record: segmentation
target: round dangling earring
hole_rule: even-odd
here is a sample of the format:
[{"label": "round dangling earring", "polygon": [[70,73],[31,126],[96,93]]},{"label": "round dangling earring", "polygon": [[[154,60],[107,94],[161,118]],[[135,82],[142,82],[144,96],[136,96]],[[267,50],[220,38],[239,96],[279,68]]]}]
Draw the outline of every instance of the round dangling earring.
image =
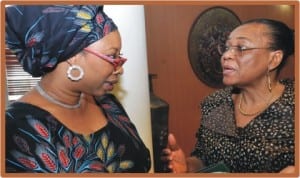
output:
[{"label": "round dangling earring", "polygon": [[272,92],[272,88],[270,75],[270,71],[268,69],[267,74],[267,81],[268,89],[270,93]]},{"label": "round dangling earring", "polygon": [[[67,76],[70,80],[74,81],[78,81],[83,78],[84,74],[84,72],[82,68],[80,66],[76,65],[71,65],[68,61],[68,65],[69,63],[70,65],[67,71]],[[79,72],[78,76],[74,76],[72,75],[72,71],[76,71],[75,70],[79,71]]]}]

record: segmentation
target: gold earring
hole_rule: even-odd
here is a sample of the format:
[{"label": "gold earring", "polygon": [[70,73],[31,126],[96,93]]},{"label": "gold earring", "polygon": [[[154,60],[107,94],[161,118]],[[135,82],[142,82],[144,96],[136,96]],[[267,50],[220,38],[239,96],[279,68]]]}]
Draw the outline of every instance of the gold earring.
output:
[{"label": "gold earring", "polygon": [[270,93],[272,92],[272,88],[270,75],[270,71],[268,69],[267,74],[267,79],[268,89]]}]

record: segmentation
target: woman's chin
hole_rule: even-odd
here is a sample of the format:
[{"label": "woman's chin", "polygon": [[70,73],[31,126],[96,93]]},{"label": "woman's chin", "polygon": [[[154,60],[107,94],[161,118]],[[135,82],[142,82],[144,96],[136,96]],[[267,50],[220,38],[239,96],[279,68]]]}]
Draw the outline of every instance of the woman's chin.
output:
[{"label": "woman's chin", "polygon": [[92,94],[95,96],[100,96],[105,94],[110,93],[113,91],[114,87],[114,85],[108,84],[104,84],[104,85]]},{"label": "woman's chin", "polygon": [[231,86],[236,84],[236,82],[232,80],[224,78],[223,79],[223,84],[226,86]]}]

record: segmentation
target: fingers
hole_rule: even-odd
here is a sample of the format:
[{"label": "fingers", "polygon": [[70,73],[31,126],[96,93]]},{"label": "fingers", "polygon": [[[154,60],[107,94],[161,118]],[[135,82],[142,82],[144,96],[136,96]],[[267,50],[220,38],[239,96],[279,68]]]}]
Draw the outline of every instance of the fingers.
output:
[{"label": "fingers", "polygon": [[162,150],[161,157],[160,157],[162,161],[167,162],[171,160],[171,153],[172,153],[170,149],[168,148],[166,148]]},{"label": "fingers", "polygon": [[180,167],[183,161],[181,160],[181,156],[185,157],[184,156],[181,152],[182,152],[178,144],[177,143],[176,139],[172,133],[171,132],[168,136],[168,147],[162,150],[161,155],[161,160],[164,162],[168,162],[168,167],[170,171],[171,172],[175,173],[177,172],[181,172],[181,168]]},{"label": "fingers", "polygon": [[168,148],[163,149],[161,153],[161,160],[164,161],[171,161],[172,159],[172,152],[175,151],[176,151],[180,149],[178,145],[177,144],[176,140],[173,134],[169,134],[168,137]]},{"label": "fingers", "polygon": [[170,155],[172,151],[168,148],[166,148],[162,150],[162,155]]},{"label": "fingers", "polygon": [[173,134],[171,132],[168,137],[168,142],[169,148],[173,151],[174,151],[179,149],[179,145],[178,147],[177,142]]}]

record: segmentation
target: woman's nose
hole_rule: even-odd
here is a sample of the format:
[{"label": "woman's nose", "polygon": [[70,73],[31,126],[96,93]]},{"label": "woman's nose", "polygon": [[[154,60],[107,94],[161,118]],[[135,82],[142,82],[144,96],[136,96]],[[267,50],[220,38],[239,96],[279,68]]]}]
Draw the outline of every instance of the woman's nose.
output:
[{"label": "woman's nose", "polygon": [[222,61],[223,60],[231,59],[236,56],[236,54],[233,48],[229,49],[228,51],[224,52],[222,56],[221,57]]}]

